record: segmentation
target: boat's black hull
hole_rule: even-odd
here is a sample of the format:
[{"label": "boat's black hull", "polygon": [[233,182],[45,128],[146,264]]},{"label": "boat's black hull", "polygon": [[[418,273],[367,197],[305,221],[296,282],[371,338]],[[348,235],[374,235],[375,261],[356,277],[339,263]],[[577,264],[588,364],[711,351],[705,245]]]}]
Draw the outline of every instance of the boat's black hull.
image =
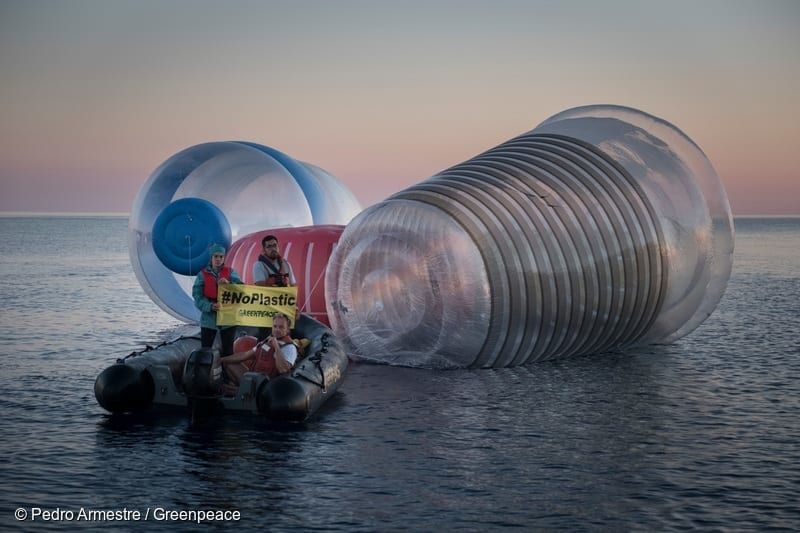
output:
[{"label": "boat's black hull", "polygon": [[[327,327],[308,316],[302,314],[295,327],[298,337],[309,339],[306,355],[289,374],[268,381],[262,374],[246,373],[235,397],[217,397],[204,399],[222,406],[225,410],[242,411],[259,414],[270,420],[298,422],[308,419],[339,387],[349,362],[343,348]],[[96,379],[94,390],[98,403],[111,413],[120,413],[138,411],[160,405],[191,406],[192,402],[183,391],[181,386],[184,368],[191,353],[200,348],[199,336],[180,337],[156,348],[137,353],[105,369]]]}]

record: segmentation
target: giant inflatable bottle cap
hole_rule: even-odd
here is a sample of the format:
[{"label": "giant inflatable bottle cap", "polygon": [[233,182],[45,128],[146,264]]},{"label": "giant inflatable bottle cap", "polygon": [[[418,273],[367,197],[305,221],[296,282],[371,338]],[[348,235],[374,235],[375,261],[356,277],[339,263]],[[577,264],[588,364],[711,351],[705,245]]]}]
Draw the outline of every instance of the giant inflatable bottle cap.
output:
[{"label": "giant inflatable bottle cap", "polygon": [[170,203],[158,216],[153,226],[152,234],[153,248],[157,256],[164,266],[175,273],[189,276],[197,274],[210,261],[209,248],[212,244],[220,244],[228,249],[231,243],[231,229],[225,216],[220,209],[210,202],[199,198],[184,198]]}]

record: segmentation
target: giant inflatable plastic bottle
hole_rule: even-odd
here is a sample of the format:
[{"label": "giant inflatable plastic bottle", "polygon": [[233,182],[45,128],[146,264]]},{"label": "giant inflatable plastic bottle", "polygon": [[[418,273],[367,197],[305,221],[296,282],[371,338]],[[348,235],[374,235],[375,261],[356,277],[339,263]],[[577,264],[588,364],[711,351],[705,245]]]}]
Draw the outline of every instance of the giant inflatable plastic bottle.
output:
[{"label": "giant inflatable plastic bottle", "polygon": [[129,251],[134,272],[145,291],[163,310],[186,322],[197,322],[200,317],[191,297],[191,287],[196,273],[209,262],[209,244],[218,243],[229,247],[239,238],[269,228],[338,224],[345,224],[361,210],[360,204],[343,184],[321,168],[294,159],[272,148],[252,143],[238,142],[214,142],[193,146],[174,155],[157,168],[140,190],[133,204],[128,233]]},{"label": "giant inflatable plastic bottle", "polygon": [[551,117],[534,129],[400,192],[360,213],[347,227],[331,259],[326,279],[328,311],[334,331],[346,341],[350,353],[360,358],[401,365],[439,367],[508,367],[556,357],[595,353],[647,343],[669,343],[691,332],[712,312],[724,292],[731,270],[733,246],[732,218],[725,191],[709,160],[695,143],[672,124],[631,108],[603,105],[571,109]]}]

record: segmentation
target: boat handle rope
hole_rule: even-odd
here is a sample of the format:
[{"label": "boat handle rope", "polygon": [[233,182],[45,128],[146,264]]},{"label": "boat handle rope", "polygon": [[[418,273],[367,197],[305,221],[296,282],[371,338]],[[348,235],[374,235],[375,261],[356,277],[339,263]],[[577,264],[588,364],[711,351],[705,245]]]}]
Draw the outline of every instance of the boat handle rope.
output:
[{"label": "boat handle rope", "polygon": [[321,383],[318,382],[312,379],[303,373],[297,372],[293,376],[302,377],[313,384],[322,388],[323,395],[327,393],[327,389],[325,381],[325,374],[321,365],[323,354],[327,353],[327,349],[329,345],[328,339],[330,334],[324,333],[321,338],[321,348],[316,351],[315,354],[307,358],[307,361],[314,363],[318,370],[321,377]]},{"label": "boat handle rope", "polygon": [[177,338],[169,341],[165,341],[160,344],[153,346],[147,344],[143,350],[139,351],[134,351],[129,354],[123,358],[118,358],[116,361],[117,364],[122,364],[129,358],[141,355],[150,351],[152,351],[161,347],[169,345],[184,339],[192,339],[201,340],[200,336],[181,336]]}]

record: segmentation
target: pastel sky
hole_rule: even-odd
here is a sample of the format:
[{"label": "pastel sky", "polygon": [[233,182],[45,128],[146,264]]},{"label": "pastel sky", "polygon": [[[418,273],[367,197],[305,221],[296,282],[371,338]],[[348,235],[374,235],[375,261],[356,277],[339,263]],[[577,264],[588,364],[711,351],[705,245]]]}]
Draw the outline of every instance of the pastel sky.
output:
[{"label": "pastel sky", "polygon": [[365,206],[529,129],[557,112],[582,104],[613,103],[638,108],[672,122],[693,138],[709,156],[728,191],[734,214],[800,214],[800,1],[618,1],[402,1],[0,0],[0,211],[128,212],[139,187],[159,164],[179,150],[198,143],[217,140],[248,140],[265,144],[326,169],[348,184]]}]

